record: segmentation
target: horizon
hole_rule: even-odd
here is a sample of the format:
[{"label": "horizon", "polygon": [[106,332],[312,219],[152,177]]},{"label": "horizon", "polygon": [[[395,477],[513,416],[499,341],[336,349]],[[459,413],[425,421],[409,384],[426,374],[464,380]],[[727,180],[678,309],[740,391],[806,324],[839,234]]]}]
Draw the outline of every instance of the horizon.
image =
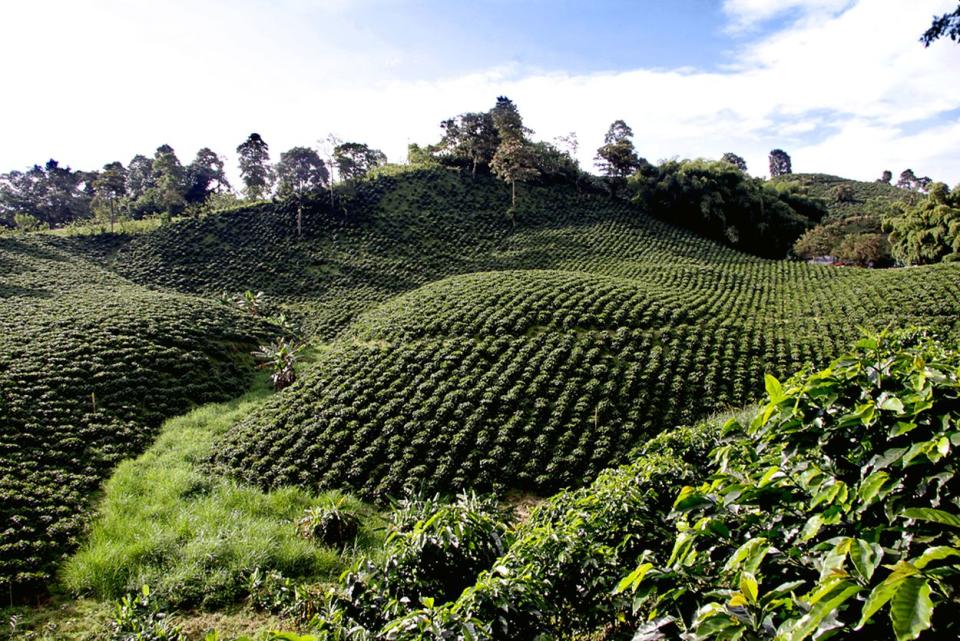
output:
[{"label": "horizon", "polygon": [[633,129],[637,152],[652,162],[673,158],[716,158],[728,151],[745,157],[750,175],[767,176],[767,152],[778,147],[789,152],[796,173],[824,173],[865,180],[908,169],[954,186],[960,179],[960,102],[954,79],[960,48],[946,41],[924,48],[918,41],[933,15],[953,9],[953,0],[923,0],[906,7],[894,0],[738,0],[661,3],[604,2],[579,13],[576,4],[530,0],[516,5],[496,0],[469,7],[399,0],[289,0],[279,3],[176,0],[159,9],[144,2],[95,1],[84,6],[62,2],[6,7],[0,29],[0,51],[11,61],[29,52],[29,64],[13,65],[8,82],[19,96],[5,106],[8,139],[0,150],[0,172],[23,170],[52,158],[76,170],[93,170],[171,144],[185,165],[204,146],[225,157],[231,181],[238,175],[236,148],[252,132],[259,132],[270,146],[272,161],[292,146],[317,147],[328,133],[384,150],[391,162],[404,162],[408,143],[429,144],[441,138],[440,121],[461,113],[490,109],[499,94],[512,98],[538,141],[577,132],[583,169],[594,172],[593,155],[611,121],[623,118]]}]

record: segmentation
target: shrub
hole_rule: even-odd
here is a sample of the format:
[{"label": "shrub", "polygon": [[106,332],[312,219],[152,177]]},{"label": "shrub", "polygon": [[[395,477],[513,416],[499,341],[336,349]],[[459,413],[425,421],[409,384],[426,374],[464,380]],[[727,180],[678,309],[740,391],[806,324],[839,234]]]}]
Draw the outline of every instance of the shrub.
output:
[{"label": "shrub", "polygon": [[678,531],[667,563],[644,562],[620,584],[621,590],[633,589],[653,624],[640,629],[637,639],[685,638],[708,639],[801,639],[859,635],[872,639],[914,639],[930,629],[925,638],[955,638],[960,630],[954,608],[960,589],[960,547],[956,546],[960,517],[960,481],[955,450],[960,444],[960,349],[939,344],[916,332],[866,338],[819,373],[801,372],[783,384],[767,376],[767,403],[748,425],[732,420],[724,427],[728,441],[714,451],[716,472],[701,484],[684,487],[676,497],[673,515]]}]

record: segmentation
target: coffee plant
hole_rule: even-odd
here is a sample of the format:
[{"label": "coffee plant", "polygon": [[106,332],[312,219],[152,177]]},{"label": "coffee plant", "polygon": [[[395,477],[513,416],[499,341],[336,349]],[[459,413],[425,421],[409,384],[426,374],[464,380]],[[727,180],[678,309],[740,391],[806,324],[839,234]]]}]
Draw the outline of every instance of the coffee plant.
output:
[{"label": "coffee plant", "polygon": [[865,338],[823,371],[800,373],[783,383],[768,375],[766,404],[748,425],[732,420],[725,428],[725,442],[714,451],[715,472],[699,484],[688,485],[679,491],[672,512],[678,528],[670,558],[642,563],[619,587],[633,590],[651,622],[642,628],[636,639],[801,640],[831,637],[905,641],[918,638],[956,638],[960,632],[955,609],[960,592],[960,487],[956,451],[960,443],[960,347],[941,345],[915,333]]},{"label": "coffee plant", "polygon": [[45,585],[62,555],[75,546],[86,522],[88,497],[118,461],[138,453],[152,440],[163,418],[185,412],[194,404],[229,399],[248,386],[254,371],[249,352],[268,332],[256,322],[235,311],[194,297],[145,290],[65,251],[54,241],[0,239],[0,523],[0,585],[14,594]]}]

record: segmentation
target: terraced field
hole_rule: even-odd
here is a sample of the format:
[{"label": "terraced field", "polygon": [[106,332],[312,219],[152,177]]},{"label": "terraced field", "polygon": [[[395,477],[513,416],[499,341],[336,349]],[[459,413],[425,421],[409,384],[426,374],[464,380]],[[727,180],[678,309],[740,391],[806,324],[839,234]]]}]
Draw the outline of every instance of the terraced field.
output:
[{"label": "terraced field", "polygon": [[89,496],[116,463],[137,453],[150,443],[162,418],[185,412],[192,404],[232,398],[246,387],[253,373],[249,353],[264,329],[232,309],[181,294],[146,291],[44,240],[0,239],[0,523],[0,582],[28,586],[46,582],[61,554],[74,547],[85,523]]}]

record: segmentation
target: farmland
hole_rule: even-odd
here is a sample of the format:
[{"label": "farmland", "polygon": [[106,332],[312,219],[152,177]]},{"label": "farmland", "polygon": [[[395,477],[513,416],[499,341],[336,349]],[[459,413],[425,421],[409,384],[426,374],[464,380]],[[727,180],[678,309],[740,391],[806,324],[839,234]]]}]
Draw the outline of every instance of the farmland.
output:
[{"label": "farmland", "polygon": [[[784,379],[807,364],[822,368],[867,331],[921,325],[948,341],[960,338],[960,273],[954,264],[887,270],[843,269],[749,256],[652,217],[641,206],[575,184],[521,186],[512,223],[509,187],[487,176],[443,169],[393,169],[341,187],[334,208],[322,196],[307,203],[299,233],[290,203],[265,203],[163,225],[134,235],[35,236],[0,239],[0,387],[4,513],[0,580],[25,591],[55,582],[65,557],[83,543],[88,525],[97,537],[70,566],[76,590],[108,598],[136,586],[136,571],[121,575],[109,562],[96,572],[117,578],[104,588],[83,576],[111,528],[123,528],[124,488],[138,487],[137,519],[161,512],[137,477],[177,468],[177,501],[166,500],[162,510],[195,509],[177,536],[154,531],[157,547],[140,571],[172,599],[190,579],[190,604],[220,604],[245,598],[243,583],[254,569],[290,571],[295,563],[314,564],[298,578],[328,580],[354,560],[288,540],[298,510],[321,503],[321,492],[342,491],[385,509],[391,499],[415,492],[448,496],[462,490],[544,496],[569,489],[551,504],[559,528],[570,505],[628,491],[635,478],[690,482],[717,433],[702,426],[702,444],[682,450],[693,468],[673,469],[663,451],[669,430],[759,400],[765,373]],[[255,381],[254,349],[277,335],[280,312],[300,325],[315,354],[300,366],[299,381],[279,393],[258,395],[241,406],[206,411],[217,427],[201,434],[178,462],[149,450],[165,419],[241,396]],[[272,519],[290,531],[257,521],[266,541],[287,540],[287,557],[237,554],[220,599],[193,568],[170,561],[180,545],[207,559],[197,518],[218,512],[205,497],[243,497],[251,518]],[[243,291],[263,292],[264,309],[255,315],[228,302]],[[147,450],[145,457],[118,469],[95,519],[95,492],[118,464]],[[187,425],[173,421],[158,442],[172,448]],[[656,511],[640,496],[630,498],[647,518]],[[129,563],[138,562],[136,540],[125,542]],[[630,471],[608,472],[611,466],[634,463]],[[529,529],[545,526],[547,507]],[[642,517],[628,513],[625,529]]]}]

